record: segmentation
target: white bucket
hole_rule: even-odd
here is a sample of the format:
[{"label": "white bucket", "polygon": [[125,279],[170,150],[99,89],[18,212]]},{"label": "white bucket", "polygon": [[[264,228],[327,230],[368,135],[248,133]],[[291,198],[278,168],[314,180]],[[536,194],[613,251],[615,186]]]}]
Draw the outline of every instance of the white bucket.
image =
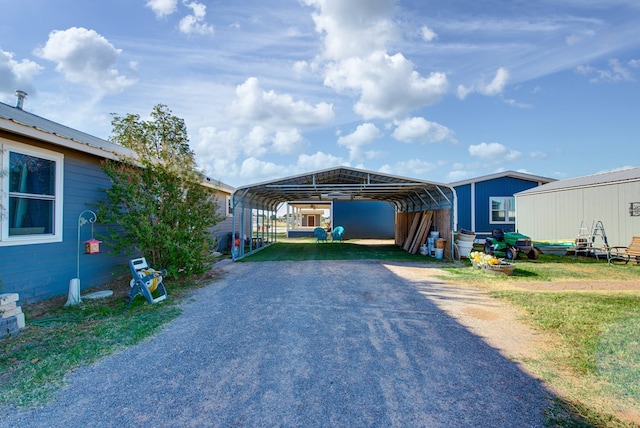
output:
[{"label": "white bucket", "polygon": [[431,231],[430,233],[430,237],[435,239],[438,238],[439,238],[439,231]]},{"label": "white bucket", "polygon": [[468,257],[473,247],[473,241],[462,241],[458,240],[457,243],[459,254],[462,257]]},{"label": "white bucket", "polygon": [[433,252],[435,245],[435,238],[433,238],[429,237],[428,239],[427,237],[428,249],[428,254],[432,256]]},{"label": "white bucket", "polygon": [[458,241],[462,241],[469,242],[467,241],[473,242],[475,239],[475,235],[465,234],[460,233],[460,234],[457,235],[457,239]]},{"label": "white bucket", "polygon": [[435,258],[438,259],[443,259],[444,248],[435,248]]}]

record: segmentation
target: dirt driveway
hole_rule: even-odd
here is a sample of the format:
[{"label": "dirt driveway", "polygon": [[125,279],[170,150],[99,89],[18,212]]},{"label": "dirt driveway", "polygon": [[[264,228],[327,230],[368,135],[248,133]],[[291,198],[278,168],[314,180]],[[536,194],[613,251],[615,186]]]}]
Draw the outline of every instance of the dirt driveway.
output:
[{"label": "dirt driveway", "polygon": [[536,335],[517,322],[515,314],[480,292],[443,284],[429,276],[429,269],[372,261],[234,263],[223,267],[227,272],[223,279],[197,292],[184,305],[184,314],[167,325],[156,337],[71,374],[57,401],[28,413],[4,410],[0,426],[59,427],[180,427],[184,426],[381,427],[534,427],[543,425],[542,413],[552,394],[511,359],[528,354]]}]

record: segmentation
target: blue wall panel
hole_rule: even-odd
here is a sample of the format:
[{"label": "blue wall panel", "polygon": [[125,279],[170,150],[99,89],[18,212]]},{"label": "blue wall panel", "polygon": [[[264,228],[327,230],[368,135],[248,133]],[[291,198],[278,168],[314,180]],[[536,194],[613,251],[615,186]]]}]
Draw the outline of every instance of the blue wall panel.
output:
[{"label": "blue wall panel", "polygon": [[382,239],[393,239],[395,235],[395,212],[393,206],[387,202],[369,201],[358,201],[356,202],[334,202],[333,207],[333,217],[334,223],[331,227],[342,226],[345,228],[345,239],[363,238]]},{"label": "blue wall panel", "polygon": [[[58,243],[37,244],[0,247],[0,280],[3,286],[2,292],[16,292],[20,294],[20,303],[29,303],[56,296],[67,294],[70,280],[77,277],[78,217],[83,210],[92,209],[91,204],[103,196],[102,190],[110,185],[109,179],[102,173],[98,158],[65,151],[64,166],[63,223],[63,241]],[[100,254],[84,255],[84,241],[91,239],[91,227],[88,223],[80,229],[80,276],[82,289],[105,284],[112,280],[114,274],[123,272],[129,257],[125,255],[111,256],[108,249],[102,244]],[[99,218],[94,227],[94,235],[104,231],[106,226],[99,224]]]},{"label": "blue wall panel", "polygon": [[461,186],[455,187],[457,198],[457,205],[458,225],[457,223],[458,230],[463,229],[472,230],[472,219],[471,212],[472,214],[471,199],[471,184],[467,184]]},{"label": "blue wall panel", "polygon": [[476,232],[490,232],[496,228],[501,228],[507,231],[514,231],[515,224],[490,224],[489,219],[489,197],[513,197],[514,194],[537,186],[539,183],[512,177],[502,177],[492,180],[479,182],[475,184],[475,188],[476,196],[475,200],[476,206]]}]

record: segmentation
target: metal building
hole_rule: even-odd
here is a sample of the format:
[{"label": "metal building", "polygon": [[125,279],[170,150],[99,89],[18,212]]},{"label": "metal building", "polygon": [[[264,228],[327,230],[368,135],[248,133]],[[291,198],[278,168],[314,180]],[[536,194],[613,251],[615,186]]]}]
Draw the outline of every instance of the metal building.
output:
[{"label": "metal building", "polygon": [[518,231],[539,241],[552,241],[575,240],[581,232],[581,228],[592,229],[595,222],[601,221],[610,246],[625,246],[629,244],[633,236],[640,236],[640,167],[556,181],[515,194],[517,227]]}]

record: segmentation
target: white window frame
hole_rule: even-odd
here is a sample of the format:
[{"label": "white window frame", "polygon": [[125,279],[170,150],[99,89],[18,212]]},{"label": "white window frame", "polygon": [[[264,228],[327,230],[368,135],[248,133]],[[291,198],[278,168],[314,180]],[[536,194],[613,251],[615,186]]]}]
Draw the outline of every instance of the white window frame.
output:
[{"label": "white window frame", "polygon": [[[489,224],[515,224],[515,197],[511,196],[493,196],[489,198]],[[505,208],[505,221],[493,221],[493,214],[494,210],[492,209],[493,201],[498,200],[504,202]],[[511,210],[514,214],[514,218],[513,221],[509,220],[509,213]]]},{"label": "white window frame", "polygon": [[224,207],[225,212],[225,216],[229,218],[233,216],[232,201],[232,199],[230,195],[225,195],[225,209]]},{"label": "white window frame", "polygon": [[[22,245],[62,242],[63,234],[63,202],[64,154],[23,144],[0,138],[0,181],[0,200],[2,208],[0,212],[0,247]],[[9,222],[6,217],[9,204],[9,178],[10,152],[18,153],[41,158],[55,162],[55,170],[53,226],[53,233],[12,236],[9,236]]]}]

